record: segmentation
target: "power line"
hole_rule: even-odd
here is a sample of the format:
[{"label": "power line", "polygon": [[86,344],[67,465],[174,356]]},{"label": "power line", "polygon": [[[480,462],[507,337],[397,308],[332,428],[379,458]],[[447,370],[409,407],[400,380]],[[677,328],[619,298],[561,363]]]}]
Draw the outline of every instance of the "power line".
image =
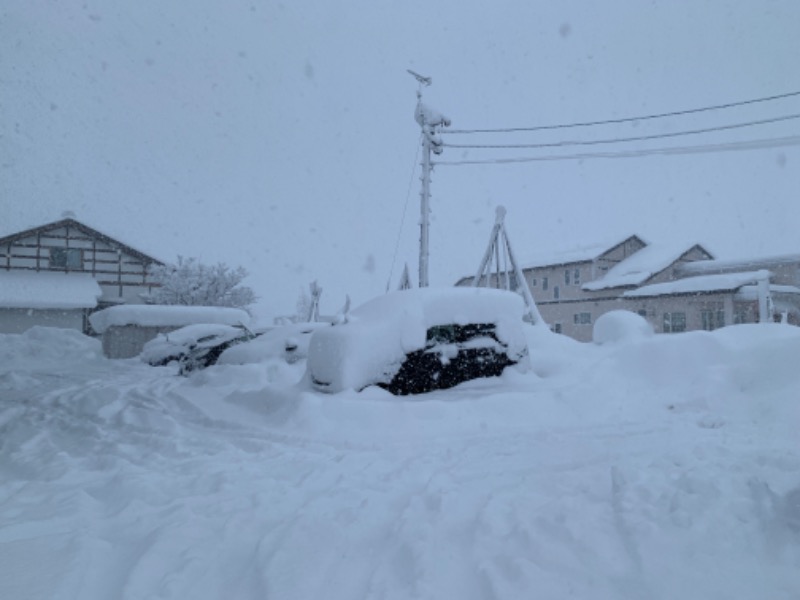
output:
[{"label": "power line", "polygon": [[388,291],[391,285],[391,280],[393,275],[393,271],[398,253],[409,200],[414,176],[416,170],[420,147],[422,146],[422,132],[417,143],[417,147],[409,181],[398,234],[390,267],[390,271],[387,281],[386,291]]},{"label": "power line", "polygon": [[766,102],[793,97],[800,96],[800,91],[795,91],[782,94],[697,108],[684,110],[622,118],[593,121],[527,127],[496,129],[473,129],[451,130],[441,131],[446,134],[495,133],[504,133],[528,131],[536,131],[583,127],[622,123],[636,121],[642,121],[712,111]]},{"label": "power line", "polygon": [[486,164],[508,164],[543,161],[578,160],[601,158],[634,158],[655,155],[682,155],[708,153],[752,150],[800,145],[800,135],[786,137],[702,145],[647,149],[628,151],[586,153],[563,155],[546,155],[534,157],[501,158],[497,159],[452,161],[436,161],[433,166],[452,166]]},{"label": "power line", "polygon": [[455,144],[443,143],[444,147],[468,149],[503,149],[546,148],[586,145],[596,145],[667,138],[729,130],[786,121],[800,118],[800,114],[794,114],[760,120],[698,129],[640,136],[594,140],[561,141],[557,142],[532,144]]}]

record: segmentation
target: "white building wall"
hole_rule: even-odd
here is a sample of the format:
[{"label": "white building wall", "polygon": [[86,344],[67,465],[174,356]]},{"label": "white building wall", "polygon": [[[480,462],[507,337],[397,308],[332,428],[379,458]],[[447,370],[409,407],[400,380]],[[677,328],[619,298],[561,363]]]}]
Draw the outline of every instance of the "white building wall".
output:
[{"label": "white building wall", "polygon": [[0,308],[0,333],[21,333],[34,326],[40,326],[75,329],[81,332],[84,322],[84,311],[80,309],[67,310],[59,309],[44,310],[9,308]]}]

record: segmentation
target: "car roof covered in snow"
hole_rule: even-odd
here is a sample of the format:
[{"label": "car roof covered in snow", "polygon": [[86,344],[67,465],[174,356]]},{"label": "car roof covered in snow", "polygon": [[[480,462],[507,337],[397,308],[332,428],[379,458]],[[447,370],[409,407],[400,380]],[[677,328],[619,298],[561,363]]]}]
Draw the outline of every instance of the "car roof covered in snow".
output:
[{"label": "car roof covered in snow", "polygon": [[332,389],[360,388],[371,383],[388,367],[403,360],[408,353],[421,349],[425,346],[428,328],[440,325],[493,324],[498,338],[514,353],[521,351],[527,346],[522,331],[524,303],[520,295],[504,290],[481,288],[454,287],[412,289],[389,293],[369,301],[348,314],[346,322],[314,332],[309,349],[309,368],[313,377],[320,381],[330,382]]}]

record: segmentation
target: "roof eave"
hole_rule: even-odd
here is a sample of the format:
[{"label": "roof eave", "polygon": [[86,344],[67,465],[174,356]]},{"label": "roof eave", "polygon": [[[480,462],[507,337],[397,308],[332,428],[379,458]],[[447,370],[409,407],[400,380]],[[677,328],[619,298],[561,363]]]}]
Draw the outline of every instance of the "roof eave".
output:
[{"label": "roof eave", "polygon": [[13,243],[20,239],[42,233],[56,228],[70,226],[80,230],[89,235],[97,238],[147,263],[162,265],[166,263],[131,247],[107,235],[72,218],[63,219],[25,230],[0,238],[0,245]]}]

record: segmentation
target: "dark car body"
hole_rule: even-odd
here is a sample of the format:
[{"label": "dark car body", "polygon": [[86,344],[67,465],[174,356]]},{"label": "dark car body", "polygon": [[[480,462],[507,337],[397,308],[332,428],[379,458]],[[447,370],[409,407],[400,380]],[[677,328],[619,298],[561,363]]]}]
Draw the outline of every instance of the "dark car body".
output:
[{"label": "dark car body", "polygon": [[524,302],[517,294],[500,290],[468,288],[424,288],[390,293],[375,299],[352,311],[342,322],[313,333],[309,347],[307,374],[313,389],[329,393],[337,393],[347,389],[359,390],[372,385],[377,385],[396,395],[418,394],[451,387],[472,379],[499,375],[509,366],[518,364],[523,371],[528,365],[526,337],[523,331]]},{"label": "dark car body", "polygon": [[146,344],[140,356],[144,361],[153,366],[164,366],[174,362],[179,365],[179,373],[185,375],[193,371],[215,364],[222,352],[234,345],[254,338],[260,334],[241,327],[222,325],[208,325],[200,324],[187,326],[166,334],[161,334]]},{"label": "dark car body", "polygon": [[465,325],[449,324],[430,328],[427,332],[427,342],[425,348],[408,353],[399,369],[388,383],[378,383],[379,386],[396,395],[420,394],[439,389],[446,389],[467,381],[483,377],[492,377],[501,375],[506,367],[517,364],[522,356],[509,356],[508,347],[498,339],[493,324],[471,324]]}]

